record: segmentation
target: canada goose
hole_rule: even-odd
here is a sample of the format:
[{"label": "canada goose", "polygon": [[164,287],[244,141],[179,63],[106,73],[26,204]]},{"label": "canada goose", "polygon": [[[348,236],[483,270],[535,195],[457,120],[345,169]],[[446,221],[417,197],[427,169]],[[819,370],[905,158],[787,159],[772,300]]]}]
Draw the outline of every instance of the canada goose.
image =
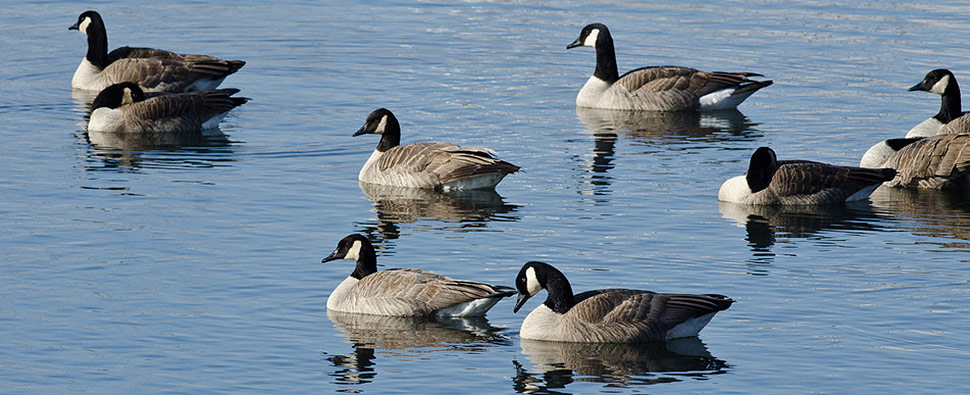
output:
[{"label": "canada goose", "polygon": [[359,181],[365,183],[415,188],[468,189],[492,188],[506,176],[519,170],[518,166],[496,158],[495,152],[487,148],[471,147],[464,147],[449,143],[427,142],[400,145],[400,126],[395,116],[388,109],[380,108],[368,114],[365,124],[352,136],[367,134],[378,134],[382,136],[375,150],[359,172]]},{"label": "canada goose", "polygon": [[930,189],[941,189],[966,185],[970,171],[970,134],[945,134],[934,136],[885,140],[871,147],[863,156],[859,166],[868,168],[887,167],[896,169],[896,176],[885,185],[895,187]]},{"label": "canada goose", "polygon": [[892,179],[896,172],[892,169],[885,168],[875,169],[834,165],[817,162],[801,160],[778,161],[773,150],[768,147],[760,147],[752,155],[746,175],[734,177],[724,182],[718,193],[718,200],[726,202],[757,205],[810,205],[829,204],[866,199],[881,183]]},{"label": "canada goose", "polygon": [[79,15],[77,23],[69,27],[69,30],[78,30],[87,35],[88,49],[72,79],[72,88],[99,91],[115,83],[128,82],[135,82],[147,92],[178,92],[215,89],[225,77],[243,67],[245,61],[233,60],[226,60],[204,55],[185,55],[157,49],[147,48],[121,47],[109,52],[105,25],[99,13],[95,11],[86,11]]},{"label": "canada goose", "polygon": [[910,91],[925,91],[941,95],[941,109],[937,114],[915,126],[906,134],[905,138],[933,136],[939,134],[947,134],[970,133],[970,115],[962,111],[961,104],[961,93],[956,78],[950,70],[944,69],[935,69],[926,74],[921,82],[908,89]]},{"label": "canada goose", "polygon": [[722,295],[664,294],[641,290],[623,289],[608,289],[589,291],[574,295],[566,276],[551,265],[541,262],[531,261],[523,265],[515,280],[519,298],[512,312],[517,312],[527,300],[543,289],[547,290],[548,296],[544,303],[535,308],[523,321],[519,336],[524,339],[577,342],[646,342],[696,336],[718,311],[726,310],[734,301]]},{"label": "canada goose", "polygon": [[229,110],[246,102],[247,98],[230,96],[240,91],[236,89],[222,89],[180,93],[166,93],[146,94],[134,83],[126,82],[110,86],[99,93],[92,105],[92,111],[88,125],[88,130],[97,132],[134,133],[178,133],[193,132],[215,128]]},{"label": "canada goose", "polygon": [[689,110],[722,110],[735,108],[754,92],[773,83],[772,81],[757,81],[747,78],[761,74],[746,72],[706,72],[680,66],[658,66],[635,69],[620,76],[617,69],[613,40],[607,27],[599,22],[584,27],[577,39],[565,48],[569,49],[584,46],[596,49],[597,63],[593,74],[580,91],[576,100],[576,106],[626,110],[668,111]]},{"label": "canada goose", "polygon": [[351,234],[341,239],[335,250],[321,262],[327,262],[339,259],[356,260],[356,269],[334,289],[327,301],[327,309],[353,313],[396,316],[482,316],[502,298],[513,295],[515,291],[508,287],[454,279],[418,269],[402,268],[377,271],[376,254],[372,245],[366,237],[358,234]]}]

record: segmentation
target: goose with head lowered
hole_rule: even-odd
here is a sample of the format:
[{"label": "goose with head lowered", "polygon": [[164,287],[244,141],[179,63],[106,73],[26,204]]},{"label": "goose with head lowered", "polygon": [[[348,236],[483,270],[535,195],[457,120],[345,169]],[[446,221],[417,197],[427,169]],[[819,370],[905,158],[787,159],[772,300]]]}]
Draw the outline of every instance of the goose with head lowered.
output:
[{"label": "goose with head lowered", "polygon": [[584,46],[595,48],[597,63],[593,74],[580,91],[576,100],[576,106],[623,110],[668,111],[721,110],[733,109],[756,91],[772,84],[771,80],[757,81],[749,78],[762,74],[746,72],[707,72],[681,66],[658,66],[635,69],[621,76],[618,72],[613,41],[609,29],[602,23],[593,23],[584,27],[577,39],[566,47],[567,49]]},{"label": "goose with head lowered", "polygon": [[970,182],[970,134],[942,134],[937,136],[894,139],[885,140],[871,147],[864,155],[860,163],[861,167],[872,168],[885,167],[895,169],[896,176],[884,184],[891,187],[926,189],[943,189],[967,186]]},{"label": "goose with head lowered", "polygon": [[99,12],[89,10],[80,14],[76,23],[68,28],[72,30],[78,30],[87,35],[88,49],[72,79],[72,88],[99,91],[113,84],[124,82],[134,82],[147,92],[179,92],[214,89],[229,75],[235,72],[245,65],[245,61],[235,60],[223,60],[212,56],[181,54],[158,49],[149,48],[121,47],[109,52],[105,25]]},{"label": "goose with head lowered", "polygon": [[239,89],[222,89],[177,93],[162,93],[146,94],[137,84],[126,82],[113,85],[101,91],[94,100],[88,124],[88,132],[133,133],[187,133],[216,128],[230,110],[248,101],[248,97],[232,97]]},{"label": "goose with head lowered", "polygon": [[388,109],[380,108],[370,113],[367,117],[365,123],[354,135],[373,134],[381,135],[380,142],[360,171],[358,177],[359,181],[364,183],[413,188],[430,188],[446,190],[479,189],[494,188],[506,175],[519,171],[519,167],[495,157],[495,152],[486,148],[459,146],[451,143],[431,142],[422,142],[404,145],[400,145],[400,125],[396,117]]},{"label": "goose with head lowered", "polygon": [[606,289],[589,291],[573,295],[570,285],[564,274],[552,266],[542,262],[531,261],[526,263],[517,275],[515,283],[518,293],[518,299],[513,311],[517,312],[527,300],[543,289],[548,293],[546,300],[529,314],[521,324],[520,337],[526,339],[570,342],[611,343],[648,342],[696,336],[717,312],[728,309],[734,301],[722,295],[710,294],[665,294],[642,290],[624,289]]},{"label": "goose with head lowered", "polygon": [[941,95],[941,107],[938,113],[917,125],[906,134],[905,138],[934,136],[940,134],[949,134],[970,133],[970,114],[962,112],[961,93],[956,78],[950,70],[944,69],[936,69],[927,73],[922,81],[911,87],[908,91],[925,91]]},{"label": "goose with head lowered", "polygon": [[804,160],[794,160],[778,161],[775,153],[770,147],[760,147],[752,154],[747,173],[727,180],[721,186],[717,196],[720,201],[743,204],[758,205],[814,205],[831,204],[866,199],[878,186],[894,177],[897,172],[890,168],[869,168],[842,166]]},{"label": "goose with head lowered", "polygon": [[470,281],[454,279],[419,269],[402,268],[377,271],[376,254],[372,244],[364,235],[352,234],[340,240],[335,250],[321,262],[344,259],[357,261],[355,270],[333,290],[327,302],[327,309],[341,312],[393,316],[482,316],[501,299],[516,293],[512,288]]}]

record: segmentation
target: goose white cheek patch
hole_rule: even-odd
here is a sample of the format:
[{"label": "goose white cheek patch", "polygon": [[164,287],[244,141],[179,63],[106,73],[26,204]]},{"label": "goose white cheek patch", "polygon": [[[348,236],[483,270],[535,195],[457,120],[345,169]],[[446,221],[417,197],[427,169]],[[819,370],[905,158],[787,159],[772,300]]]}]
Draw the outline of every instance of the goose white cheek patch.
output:
[{"label": "goose white cheek patch", "polygon": [[383,116],[380,122],[376,128],[374,133],[377,134],[383,134],[385,130],[387,122],[387,115]]},{"label": "goose white cheek patch", "polygon": [[586,38],[583,45],[586,46],[595,48],[596,46],[596,41],[597,41],[600,30],[598,29],[593,29]]},{"label": "goose white cheek patch", "polygon": [[350,260],[354,260],[356,261],[359,257],[359,255],[362,244],[360,241],[354,241],[354,243],[345,256],[344,259]]},{"label": "goose white cheek patch", "polygon": [[526,271],[526,275],[527,283],[526,281],[527,290],[530,296],[533,296],[541,290],[541,286],[538,281],[535,272],[534,268],[529,267]]},{"label": "goose white cheek patch", "polygon": [[87,29],[91,22],[91,20],[89,17],[85,17],[85,19],[78,25],[79,29],[82,33],[87,34]]},{"label": "goose white cheek patch", "polygon": [[931,87],[930,92],[942,95],[946,89],[949,83],[950,76],[945,76]]}]

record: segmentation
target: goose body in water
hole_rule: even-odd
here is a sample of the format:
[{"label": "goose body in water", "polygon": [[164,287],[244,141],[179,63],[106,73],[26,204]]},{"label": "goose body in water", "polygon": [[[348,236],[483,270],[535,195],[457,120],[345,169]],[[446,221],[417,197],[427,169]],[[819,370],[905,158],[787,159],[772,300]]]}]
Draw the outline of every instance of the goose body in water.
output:
[{"label": "goose body in water", "polygon": [[445,190],[478,189],[493,188],[507,175],[518,171],[519,167],[495,157],[495,152],[486,148],[460,146],[448,143],[432,142],[423,142],[404,145],[400,145],[400,123],[388,109],[380,108],[369,114],[365,123],[354,135],[373,134],[381,135],[380,142],[360,171],[358,177],[359,181],[365,183],[412,188],[433,188]]},{"label": "goose body in water", "polygon": [[589,291],[574,295],[568,281],[563,273],[549,264],[533,261],[525,264],[517,275],[515,284],[519,295],[513,312],[518,311],[527,300],[543,289],[548,293],[547,299],[527,316],[521,324],[520,337],[525,339],[572,342],[606,343],[649,342],[696,336],[717,312],[728,309],[734,301],[722,295],[710,294],[667,294],[631,289],[606,289]]},{"label": "goose body in water", "polygon": [[870,168],[883,167],[895,169],[897,175],[885,184],[892,187],[927,189],[942,189],[966,186],[970,183],[970,134],[943,134],[934,136],[885,140],[871,147],[863,156],[859,166]]},{"label": "goose body in water", "polygon": [[179,92],[214,89],[229,75],[240,69],[246,62],[237,60],[225,60],[205,55],[188,55],[150,48],[121,47],[109,52],[105,26],[100,14],[95,11],[84,11],[69,29],[78,30],[87,35],[88,49],[72,79],[72,88],[99,91],[117,83],[128,82],[137,83],[145,92]]},{"label": "goose body in water", "polygon": [[223,89],[178,93],[163,93],[147,94],[136,84],[127,82],[110,86],[98,94],[93,103],[88,125],[88,132],[131,133],[191,133],[209,129],[214,129],[230,110],[246,102],[247,98],[231,96],[239,91],[235,89]]},{"label": "goose body in water", "polygon": [[356,269],[334,289],[327,301],[327,309],[342,312],[394,316],[482,316],[501,299],[515,294],[514,290],[508,287],[454,279],[419,269],[402,268],[377,271],[375,250],[367,238],[358,234],[351,234],[341,240],[334,251],[321,262],[343,259],[356,261]]},{"label": "goose body in water", "polygon": [[718,200],[726,202],[756,205],[812,205],[831,204],[866,199],[878,186],[894,177],[897,172],[890,168],[868,168],[832,165],[813,161],[797,160],[778,161],[774,151],[767,147],[760,147],[752,155],[747,173],[727,180],[722,185],[718,193]]},{"label": "goose body in water", "polygon": [[762,74],[746,72],[707,72],[681,66],[661,66],[638,68],[620,76],[617,69],[614,45],[609,29],[601,23],[593,23],[584,27],[580,35],[567,49],[584,46],[596,49],[597,61],[595,71],[577,95],[576,106],[622,110],[666,111],[721,110],[734,109],[754,92],[772,84],[772,80],[758,81],[748,78]]}]

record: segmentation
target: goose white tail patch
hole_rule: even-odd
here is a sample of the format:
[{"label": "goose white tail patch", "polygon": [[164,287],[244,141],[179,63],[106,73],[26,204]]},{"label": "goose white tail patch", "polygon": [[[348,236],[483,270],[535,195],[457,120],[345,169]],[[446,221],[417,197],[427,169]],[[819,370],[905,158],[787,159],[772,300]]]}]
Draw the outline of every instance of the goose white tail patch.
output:
[{"label": "goose white tail patch", "polygon": [[584,41],[583,45],[589,47],[596,48],[596,42],[598,38],[599,32],[600,34],[600,29],[592,29]]}]

